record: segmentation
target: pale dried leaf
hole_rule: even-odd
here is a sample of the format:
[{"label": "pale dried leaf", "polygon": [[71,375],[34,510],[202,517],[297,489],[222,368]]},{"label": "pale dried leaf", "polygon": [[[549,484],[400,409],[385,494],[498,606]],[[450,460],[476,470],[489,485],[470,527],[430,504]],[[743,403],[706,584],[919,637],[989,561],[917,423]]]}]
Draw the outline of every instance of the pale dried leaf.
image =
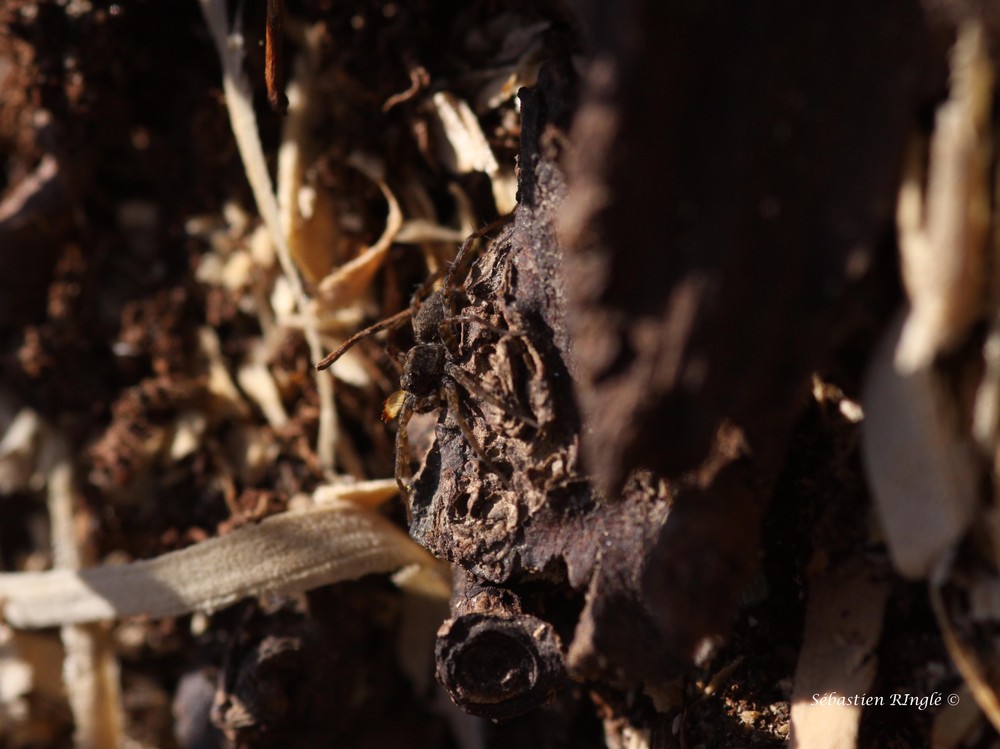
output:
[{"label": "pale dried leaf", "polygon": [[[369,370],[365,367],[359,354],[351,350],[337,360],[330,368],[337,380],[358,388],[368,387],[372,380]],[[340,341],[330,348],[338,346]]]},{"label": "pale dried leaf", "polygon": [[258,405],[270,425],[276,429],[282,428],[288,424],[288,416],[282,401],[279,390],[271,373],[267,366],[260,362],[250,361],[241,365],[237,372],[237,381],[244,393]]},{"label": "pale dried leaf", "polygon": [[350,482],[346,481],[339,483],[320,486],[314,492],[313,499],[318,504],[325,504],[337,501],[349,501],[367,507],[376,507],[400,493],[395,479],[378,479],[373,480]]},{"label": "pale dried leaf", "polygon": [[198,329],[199,348],[208,374],[206,389],[215,398],[217,407],[224,413],[241,416],[247,416],[249,412],[246,403],[231,377],[221,353],[221,344],[217,334],[211,327],[203,326]]},{"label": "pale dried leaf", "polygon": [[406,244],[420,244],[433,242],[452,243],[462,243],[468,235],[458,230],[447,227],[425,219],[415,219],[405,221],[395,239],[395,243]]},{"label": "pale dried leaf", "polygon": [[0,428],[3,432],[0,438],[0,492],[9,493],[27,489],[35,472],[40,421],[36,413],[30,407],[17,410],[11,398],[3,398],[0,404]]},{"label": "pale dried leaf", "polygon": [[255,264],[249,252],[239,250],[230,254],[221,270],[220,281],[223,287],[233,292],[240,291],[251,284],[255,268]]},{"label": "pale dried leaf", "polygon": [[869,365],[863,389],[862,455],[864,467],[894,566],[904,576],[913,579],[926,577],[944,554],[967,528],[975,509],[977,473],[970,447],[958,433],[950,402],[937,374],[931,368],[901,372],[893,361],[902,327],[899,320],[886,331]]},{"label": "pale dried leaf", "polygon": [[801,749],[855,749],[862,706],[849,704],[822,704],[813,700],[813,695],[834,695],[842,697],[864,694],[874,679],[877,663],[874,653],[879,641],[885,604],[889,588],[883,575],[860,559],[823,574],[810,581],[803,641],[794,679],[791,713],[791,747]]},{"label": "pale dried leaf", "polygon": [[179,462],[196,451],[201,443],[207,427],[207,419],[201,411],[182,411],[174,421],[172,434],[168,452],[169,459],[173,462]]},{"label": "pale dried leaf", "polygon": [[0,574],[0,596],[6,621],[17,628],[36,628],[143,614],[155,617],[173,616],[197,610],[213,611],[246,597],[270,593],[293,593],[373,573],[393,571],[414,563],[437,568],[438,562],[397,527],[373,511],[339,499],[303,512],[289,512],[269,517],[256,526],[244,526],[230,533],[162,556],[125,565],[31,573]]}]

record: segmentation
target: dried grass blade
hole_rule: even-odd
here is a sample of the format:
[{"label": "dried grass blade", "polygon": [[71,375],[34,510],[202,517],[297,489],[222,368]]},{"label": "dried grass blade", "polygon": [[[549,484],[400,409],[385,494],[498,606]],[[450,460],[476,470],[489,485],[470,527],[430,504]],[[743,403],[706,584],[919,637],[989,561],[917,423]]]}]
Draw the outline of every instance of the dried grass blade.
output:
[{"label": "dried grass blade", "polygon": [[[224,0],[198,0],[216,46],[223,72],[223,85],[226,104],[234,134],[248,180],[261,215],[276,247],[280,264],[294,294],[298,311],[304,322],[303,331],[313,360],[318,361],[324,356],[318,329],[318,323],[306,296],[301,279],[294,265],[282,225],[280,212],[261,144],[252,102],[252,92],[241,65],[243,55],[239,41],[230,35]],[[317,386],[320,403],[319,432],[317,442],[317,454],[321,465],[328,470],[333,471],[337,426],[333,398],[333,381],[331,376],[317,374]]]},{"label": "dried grass blade", "polygon": [[[198,610],[215,610],[243,598],[272,592],[293,593],[373,573],[393,571],[414,564],[425,566],[435,574],[439,563],[397,527],[378,514],[347,501],[337,500],[303,511],[272,516],[260,523],[156,558],[119,566],[0,575],[0,596],[6,621],[14,627],[33,628],[88,622],[130,615],[171,616]],[[441,590],[446,592],[449,582],[443,578]]]}]

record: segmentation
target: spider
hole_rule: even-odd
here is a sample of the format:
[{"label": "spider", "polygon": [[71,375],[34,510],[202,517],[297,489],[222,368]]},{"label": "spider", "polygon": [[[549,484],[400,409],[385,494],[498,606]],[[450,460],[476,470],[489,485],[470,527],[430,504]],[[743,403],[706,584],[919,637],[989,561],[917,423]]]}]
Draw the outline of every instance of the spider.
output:
[{"label": "spider", "polygon": [[456,269],[460,268],[473,244],[497,226],[497,222],[473,234],[465,241],[444,274],[440,288],[428,294],[427,290],[437,278],[436,274],[414,294],[410,307],[355,334],[315,366],[317,370],[326,369],[359,341],[379,331],[396,327],[411,318],[415,344],[406,354],[402,364],[401,389],[389,396],[382,409],[382,421],[387,422],[398,417],[398,425],[395,442],[395,478],[402,497],[408,499],[411,487],[408,476],[411,460],[407,431],[408,424],[415,414],[427,413],[443,406],[448,409],[465,439],[482,463],[506,485],[507,481],[480,444],[462,413],[459,387],[516,416],[525,423],[537,427],[535,420],[486,391],[454,363],[458,343],[450,328],[464,322],[477,323],[502,335],[517,334],[496,327],[481,318],[457,313],[454,308],[454,277]]}]

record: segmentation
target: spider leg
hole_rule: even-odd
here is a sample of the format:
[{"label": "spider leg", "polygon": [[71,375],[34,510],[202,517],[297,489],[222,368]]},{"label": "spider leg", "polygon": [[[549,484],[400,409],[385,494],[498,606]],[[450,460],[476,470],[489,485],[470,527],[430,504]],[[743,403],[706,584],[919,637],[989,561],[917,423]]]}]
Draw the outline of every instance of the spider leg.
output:
[{"label": "spider leg", "polygon": [[495,229],[507,225],[514,217],[513,212],[501,217],[469,235],[455,254],[455,258],[448,266],[441,284],[444,289],[450,290],[454,281],[455,269],[460,268],[467,254],[474,244]]},{"label": "spider leg", "polygon": [[351,348],[361,340],[377,332],[400,324],[411,316],[412,310],[408,308],[378,322],[356,333],[346,340],[336,349],[314,366],[317,371],[321,371],[329,367]]},{"label": "spider leg", "polygon": [[395,479],[406,508],[408,522],[412,519],[409,499],[410,489],[410,464],[411,456],[409,448],[407,429],[409,421],[415,412],[412,395],[407,394],[398,413],[398,423],[395,444]]},{"label": "spider leg", "polygon": [[519,337],[524,337],[523,333],[500,327],[493,324],[485,318],[476,315],[461,313],[449,317],[443,320],[441,324],[443,326],[454,325],[464,323],[474,323],[501,336],[508,335]]},{"label": "spider leg", "polygon": [[537,420],[523,409],[512,405],[498,396],[488,391],[476,382],[465,372],[454,365],[446,365],[446,374],[460,384],[466,390],[499,409],[504,413],[523,422],[536,429],[540,429],[540,425]]},{"label": "spider leg", "polygon": [[443,385],[448,406],[464,438],[486,468],[492,472],[508,490],[514,490],[506,478],[499,470],[497,466],[487,455],[475,436],[461,412],[459,394],[454,382],[446,378]]}]

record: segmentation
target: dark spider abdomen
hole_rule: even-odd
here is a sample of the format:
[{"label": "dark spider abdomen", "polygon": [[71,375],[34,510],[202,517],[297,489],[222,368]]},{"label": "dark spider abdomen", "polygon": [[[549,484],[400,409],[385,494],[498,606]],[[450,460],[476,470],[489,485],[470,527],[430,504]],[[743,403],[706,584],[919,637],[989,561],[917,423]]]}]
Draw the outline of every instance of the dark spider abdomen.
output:
[{"label": "dark spider abdomen", "polygon": [[438,339],[439,331],[445,317],[444,300],[440,291],[436,291],[427,298],[419,307],[413,316],[412,323],[415,338],[418,343],[433,343]]},{"label": "dark spider abdomen", "polygon": [[445,348],[442,344],[434,343],[418,343],[407,353],[401,378],[400,383],[403,390],[417,397],[423,397],[431,395],[439,391],[444,370],[445,358]]}]

